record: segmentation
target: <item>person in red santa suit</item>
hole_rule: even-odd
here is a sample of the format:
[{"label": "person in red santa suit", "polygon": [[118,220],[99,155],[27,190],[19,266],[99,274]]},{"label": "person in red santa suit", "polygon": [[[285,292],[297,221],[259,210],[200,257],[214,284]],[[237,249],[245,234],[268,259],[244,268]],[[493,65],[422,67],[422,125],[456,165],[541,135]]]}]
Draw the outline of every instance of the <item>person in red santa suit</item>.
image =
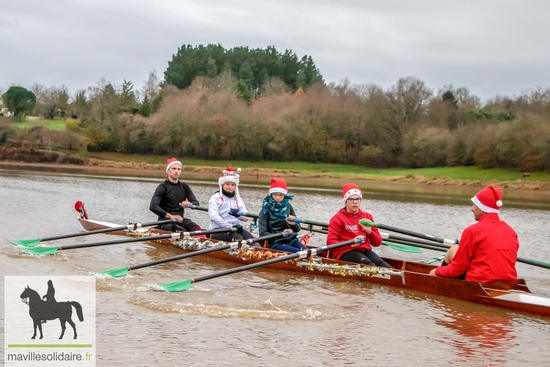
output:
[{"label": "person in red santa suit", "polygon": [[344,204],[344,208],[340,209],[330,220],[329,224],[326,244],[329,245],[350,240],[356,238],[360,238],[363,242],[332,250],[331,257],[337,260],[347,261],[375,266],[391,268],[391,266],[387,263],[374,252],[371,248],[380,246],[382,242],[381,236],[377,228],[364,225],[358,222],[363,219],[374,223],[373,216],[369,213],[361,210],[360,207],[362,200],[362,193],[359,187],[355,184],[344,184],[342,195]]},{"label": "person in red santa suit", "polygon": [[441,266],[432,270],[430,274],[444,277],[465,279],[469,281],[480,282],[489,282],[497,280],[512,280],[517,279],[517,272],[515,268],[519,246],[517,233],[506,223],[499,218],[499,209],[502,205],[502,189],[489,186],[478,192],[472,199],[473,205],[471,209],[477,222],[463,230],[459,244],[454,246],[449,249]]}]

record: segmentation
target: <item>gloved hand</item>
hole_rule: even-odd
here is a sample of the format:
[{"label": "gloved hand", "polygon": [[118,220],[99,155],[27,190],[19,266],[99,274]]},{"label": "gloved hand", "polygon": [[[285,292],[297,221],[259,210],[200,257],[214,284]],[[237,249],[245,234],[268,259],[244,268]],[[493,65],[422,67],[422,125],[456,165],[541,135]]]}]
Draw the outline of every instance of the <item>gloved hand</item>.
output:
[{"label": "gloved hand", "polygon": [[229,214],[236,217],[242,216],[243,212],[236,208],[232,208],[229,210]]},{"label": "gloved hand", "polygon": [[240,234],[242,234],[243,228],[241,225],[237,224],[237,225],[232,226],[237,229],[237,233]]}]

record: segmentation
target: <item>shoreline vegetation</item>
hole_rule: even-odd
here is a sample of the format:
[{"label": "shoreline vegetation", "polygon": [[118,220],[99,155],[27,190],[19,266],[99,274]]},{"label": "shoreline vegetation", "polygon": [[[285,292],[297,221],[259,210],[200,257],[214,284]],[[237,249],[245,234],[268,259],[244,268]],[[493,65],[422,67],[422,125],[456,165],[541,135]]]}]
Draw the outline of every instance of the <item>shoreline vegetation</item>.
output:
[{"label": "shoreline vegetation", "polygon": [[[351,165],[298,162],[284,162],[220,161],[178,158],[183,164],[183,177],[187,174],[200,175],[217,178],[225,167],[242,168],[241,181],[268,182],[271,177],[284,177],[293,181],[304,180],[322,182],[327,187],[327,181],[334,181],[334,188],[341,181],[352,181],[360,185],[370,182],[390,184],[401,184],[427,186],[450,186],[477,189],[491,184],[508,190],[527,191],[536,191],[550,195],[550,173],[524,173],[501,169],[481,169],[477,167],[442,167],[417,169],[397,168],[377,169]],[[32,150],[24,152],[20,149],[10,148],[11,154],[5,149],[0,149],[0,167],[11,166],[45,168],[59,168],[109,170],[116,174],[121,174],[120,170],[145,171],[146,175],[152,177],[165,177],[166,156],[119,154],[121,153],[90,152],[85,156],[48,160],[46,156],[60,153]]]},{"label": "shoreline vegetation", "polygon": [[410,192],[463,196],[489,184],[502,187],[520,200],[550,200],[550,87],[540,87],[512,96],[498,95],[483,102],[463,86],[443,85],[435,91],[414,75],[399,78],[394,85],[384,88],[372,83],[354,85],[347,78],[338,83],[326,83],[310,55],[299,56],[291,50],[277,51],[274,46],[253,49],[246,46],[227,49],[220,44],[196,45],[183,44],[173,56],[161,81],[153,69],[140,91],[127,79],[119,86],[103,78],[94,86],[71,93],[66,86],[31,85],[30,90],[15,84],[2,93],[3,108],[0,120],[0,161],[25,162],[35,164],[61,164],[64,168],[48,168],[52,170],[123,176],[118,171],[126,170],[126,176],[163,177],[166,158],[176,156],[184,165],[184,178],[215,180],[227,165],[243,168],[242,182],[263,184],[274,176],[283,176],[296,187],[339,188],[343,182],[355,182],[374,191]]}]

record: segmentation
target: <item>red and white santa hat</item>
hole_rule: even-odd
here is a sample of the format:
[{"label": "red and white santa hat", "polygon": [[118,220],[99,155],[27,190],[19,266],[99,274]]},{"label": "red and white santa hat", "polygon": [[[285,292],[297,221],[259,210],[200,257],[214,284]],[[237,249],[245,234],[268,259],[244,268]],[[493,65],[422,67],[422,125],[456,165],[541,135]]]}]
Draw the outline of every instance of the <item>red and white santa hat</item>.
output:
[{"label": "red and white santa hat", "polygon": [[226,167],[222,172],[222,176],[218,179],[220,190],[220,194],[222,191],[222,187],[224,183],[231,182],[235,183],[236,187],[235,191],[238,196],[238,187],[240,175],[241,171],[242,172],[241,168],[237,168],[236,172],[233,168],[229,167]]},{"label": "red and white santa hat", "polygon": [[167,171],[175,164],[179,164],[181,168],[182,166],[182,164],[178,159],[174,158],[171,158],[167,159],[167,164],[166,171]]},{"label": "red and white santa hat", "polygon": [[287,196],[288,191],[288,187],[284,178],[272,178],[270,184],[269,194],[276,193],[282,193]]},{"label": "red and white santa hat", "polygon": [[355,184],[343,184],[343,188],[342,195],[344,203],[345,203],[348,198],[353,195],[358,195],[361,199],[362,197],[362,193],[359,187]]},{"label": "red and white santa hat", "polygon": [[492,186],[489,186],[479,191],[471,200],[474,204],[485,213],[499,213],[499,208],[503,205],[502,198],[502,194],[503,190],[500,188],[496,188]]}]

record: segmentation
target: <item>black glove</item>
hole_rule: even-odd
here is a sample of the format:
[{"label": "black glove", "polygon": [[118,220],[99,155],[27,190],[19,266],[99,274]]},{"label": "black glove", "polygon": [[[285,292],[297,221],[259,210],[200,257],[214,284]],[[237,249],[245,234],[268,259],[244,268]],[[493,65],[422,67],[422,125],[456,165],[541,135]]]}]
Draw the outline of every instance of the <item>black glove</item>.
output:
[{"label": "black glove", "polygon": [[237,229],[237,233],[240,234],[242,234],[243,228],[241,225],[237,224],[237,225],[232,226]]},{"label": "black glove", "polygon": [[243,212],[236,208],[232,208],[229,210],[229,214],[236,217],[242,216]]}]

